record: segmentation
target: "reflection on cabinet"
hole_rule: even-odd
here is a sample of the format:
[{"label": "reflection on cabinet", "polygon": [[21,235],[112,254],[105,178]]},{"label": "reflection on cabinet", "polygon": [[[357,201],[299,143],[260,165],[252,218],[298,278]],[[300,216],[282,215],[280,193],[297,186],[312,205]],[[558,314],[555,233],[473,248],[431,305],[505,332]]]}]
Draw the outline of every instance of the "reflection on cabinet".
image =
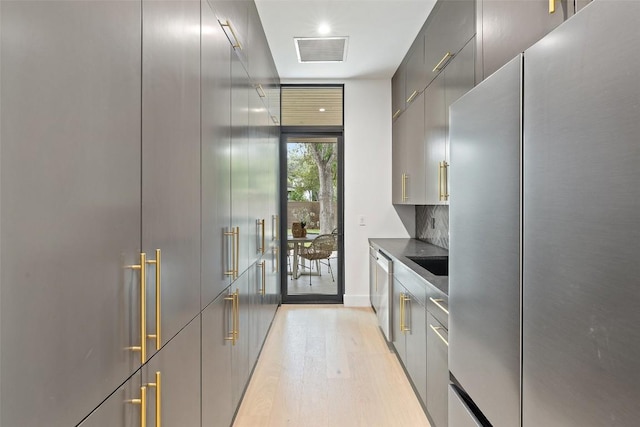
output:
[{"label": "reflection on cabinet", "polygon": [[[478,27],[478,81],[482,81],[517,55],[527,49],[560,24],[572,16],[589,2],[589,0],[570,1],[556,0],[552,3],[547,0],[478,0],[478,22],[487,23]],[[553,4],[555,11],[550,13],[551,4]]]},{"label": "reflection on cabinet", "polygon": [[425,181],[424,152],[425,148],[424,139],[424,96],[421,92],[401,116],[395,122],[393,126],[392,177],[392,200],[394,204],[408,204],[413,205],[425,203]]},{"label": "reflection on cabinet", "polygon": [[79,427],[110,427],[114,426],[135,427],[141,426],[141,417],[147,417],[149,411],[143,413],[143,406],[148,407],[149,399],[153,399],[152,393],[147,385],[142,385],[141,373],[138,371],[122,385],[117,388],[114,393],[110,396],[93,412],[82,422],[79,425]]},{"label": "reflection on cabinet", "polygon": [[0,102],[1,185],[0,206],[1,365],[1,426],[75,426],[140,367],[140,356],[125,349],[139,344],[139,283],[137,273],[124,267],[139,262],[141,191],[140,115],[141,107],[141,15],[139,2],[84,2],[52,1],[44,2],[2,2],[0,18],[0,56],[2,79]]}]

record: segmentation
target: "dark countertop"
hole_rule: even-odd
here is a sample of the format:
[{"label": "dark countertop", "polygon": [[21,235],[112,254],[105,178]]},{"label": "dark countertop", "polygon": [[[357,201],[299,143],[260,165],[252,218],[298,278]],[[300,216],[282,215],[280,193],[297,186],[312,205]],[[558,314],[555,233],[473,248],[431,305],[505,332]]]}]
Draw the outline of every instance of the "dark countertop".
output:
[{"label": "dark countertop", "polygon": [[431,285],[448,295],[448,276],[438,276],[434,275],[408,258],[407,256],[425,257],[426,256],[448,256],[448,250],[439,247],[416,239],[404,238],[370,238],[369,243],[392,257],[397,261],[402,263]]}]

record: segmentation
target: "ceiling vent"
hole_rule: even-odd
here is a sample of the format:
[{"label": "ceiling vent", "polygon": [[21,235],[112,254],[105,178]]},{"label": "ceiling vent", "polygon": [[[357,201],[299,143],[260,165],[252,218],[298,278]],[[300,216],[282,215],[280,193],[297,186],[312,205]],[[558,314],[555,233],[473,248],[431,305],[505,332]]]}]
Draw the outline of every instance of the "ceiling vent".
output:
[{"label": "ceiling vent", "polygon": [[346,59],[347,46],[348,42],[348,37],[319,37],[315,38],[294,38],[299,63],[327,63],[344,62]]}]

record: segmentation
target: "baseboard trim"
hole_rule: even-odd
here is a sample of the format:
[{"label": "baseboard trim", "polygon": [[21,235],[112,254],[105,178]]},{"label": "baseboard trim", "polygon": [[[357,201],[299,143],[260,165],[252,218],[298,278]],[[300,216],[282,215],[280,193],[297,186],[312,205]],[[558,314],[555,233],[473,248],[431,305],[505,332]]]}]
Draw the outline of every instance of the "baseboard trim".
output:
[{"label": "baseboard trim", "polygon": [[343,303],[345,307],[369,307],[371,304],[369,295],[351,295],[345,294],[344,296]]}]

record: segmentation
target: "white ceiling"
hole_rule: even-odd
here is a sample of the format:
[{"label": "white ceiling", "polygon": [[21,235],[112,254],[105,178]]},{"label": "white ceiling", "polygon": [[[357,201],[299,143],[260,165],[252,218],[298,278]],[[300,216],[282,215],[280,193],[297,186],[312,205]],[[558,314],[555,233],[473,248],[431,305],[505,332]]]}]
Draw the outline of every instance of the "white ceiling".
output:
[{"label": "white ceiling", "polygon": [[[339,80],[355,78],[390,78],[396,70],[435,4],[434,0],[254,0],[257,7],[278,72],[282,80]],[[326,36],[349,36],[347,58],[344,63],[298,63],[293,37],[319,37],[318,27],[323,23],[329,24],[331,31]]]}]

